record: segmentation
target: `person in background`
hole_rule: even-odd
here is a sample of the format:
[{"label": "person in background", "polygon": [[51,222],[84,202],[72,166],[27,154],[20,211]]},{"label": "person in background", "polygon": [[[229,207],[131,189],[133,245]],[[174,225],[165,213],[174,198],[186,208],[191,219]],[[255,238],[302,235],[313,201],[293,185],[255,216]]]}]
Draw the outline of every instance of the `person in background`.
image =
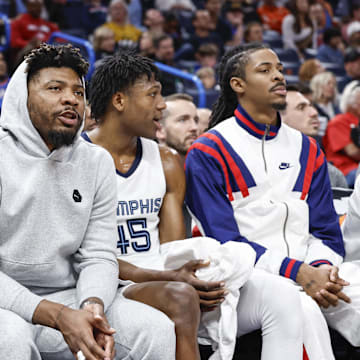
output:
[{"label": "person in background", "polygon": [[325,71],[325,69],[318,59],[314,58],[312,59],[308,59],[303,62],[300,67],[298,72],[299,80],[300,81],[304,83],[309,84],[311,80],[315,75]]},{"label": "person in background", "polygon": [[119,46],[127,48],[135,48],[138,41],[141,35],[141,30],[129,23],[128,18],[128,8],[127,3],[123,0],[112,0],[109,5],[109,20],[102,26],[109,28],[114,32],[115,36],[115,40]]},{"label": "person in background", "polygon": [[116,52],[117,46],[114,31],[107,27],[101,26],[95,30],[92,41],[94,52],[95,50],[95,60],[98,61],[108,56],[112,55]]},{"label": "person in background", "polygon": [[197,111],[198,116],[199,120],[198,123],[198,127],[199,135],[203,134],[204,132],[208,130],[210,120],[211,110],[207,108],[198,108]]},{"label": "person in background", "polygon": [[6,89],[10,80],[8,73],[8,66],[3,52],[0,52],[0,113],[3,99],[5,92]]},{"label": "person in background", "polygon": [[326,71],[319,74],[317,74],[311,79],[310,83],[310,87],[312,91],[312,100],[314,105],[318,112],[319,116],[320,123],[319,136],[323,136],[326,130],[328,122],[336,115],[340,113],[340,110],[338,106],[338,96],[337,83],[335,75],[331,72]]},{"label": "person in background", "polygon": [[310,48],[317,49],[317,33],[313,22],[309,14],[309,0],[289,0],[288,6],[290,10],[290,14],[285,17],[282,23],[282,37],[285,49],[294,49],[297,53],[300,59],[304,60],[305,56],[305,49]]},{"label": "person in background", "polygon": [[359,125],[360,117],[360,87],[356,87],[353,91],[347,94],[347,98],[342,100],[345,112],[337,115],[329,122],[325,135],[323,139],[323,144],[328,161],[331,161],[346,177],[349,187],[353,187],[354,185],[356,173],[360,159],[360,143],[355,143],[351,137],[351,130]]},{"label": "person in background", "polygon": [[344,56],[345,46],[342,38],[340,30],[336,28],[329,28],[324,31],[323,36],[323,43],[318,49],[316,57],[320,62],[324,62],[335,63],[340,66],[344,66],[344,60],[343,62]]},{"label": "person in background", "polygon": [[216,81],[215,70],[211,67],[203,67],[198,70],[197,70],[195,74],[201,81],[206,91],[207,90],[214,89],[217,83]]},{"label": "person in background", "polygon": [[258,42],[263,42],[263,32],[264,32],[262,24],[258,22],[254,21],[249,23],[245,26],[244,35],[244,41],[245,43]]},{"label": "person in background", "polygon": [[289,10],[283,6],[278,6],[275,0],[264,0],[263,5],[258,7],[257,11],[262,21],[265,30],[272,30],[281,33],[282,31],[282,24],[285,17],[289,14]]},{"label": "person in background", "polygon": [[[287,85],[286,105],[286,109],[281,112],[281,117],[284,123],[306,135],[317,139],[318,137],[320,126],[320,122],[318,118],[318,112],[311,102],[299,91],[297,86],[291,85]],[[342,172],[335,167],[335,166],[328,162],[328,169],[331,187],[336,187],[347,188],[348,186],[347,182]]]}]

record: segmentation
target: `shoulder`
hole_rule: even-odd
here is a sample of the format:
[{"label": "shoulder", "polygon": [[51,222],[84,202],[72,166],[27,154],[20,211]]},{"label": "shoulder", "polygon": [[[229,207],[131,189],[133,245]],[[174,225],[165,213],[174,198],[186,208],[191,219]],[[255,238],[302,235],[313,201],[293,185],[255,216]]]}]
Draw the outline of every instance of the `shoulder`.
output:
[{"label": "shoulder", "polygon": [[112,158],[109,152],[101,146],[91,143],[80,137],[78,141],[77,145],[74,151],[75,156],[82,162],[88,165],[88,167],[99,168],[103,168],[114,169],[114,163]]},{"label": "shoulder", "polygon": [[165,145],[158,145],[161,160],[165,173],[167,169],[168,170],[174,169],[180,167],[181,167],[181,159],[180,155],[175,151],[177,150],[172,149]]}]

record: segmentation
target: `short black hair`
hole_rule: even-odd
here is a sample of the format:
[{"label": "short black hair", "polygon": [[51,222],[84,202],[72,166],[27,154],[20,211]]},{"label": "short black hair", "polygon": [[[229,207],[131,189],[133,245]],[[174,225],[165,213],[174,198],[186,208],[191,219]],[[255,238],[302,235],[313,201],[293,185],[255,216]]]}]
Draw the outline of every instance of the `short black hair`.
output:
[{"label": "short black hair", "polygon": [[328,28],[324,30],[323,37],[323,41],[325,44],[329,44],[332,38],[337,37],[342,37],[341,32],[339,29],[335,28]]},{"label": "short black hair", "polygon": [[99,123],[100,119],[105,113],[110,100],[115,93],[120,91],[125,92],[134,85],[136,81],[145,77],[149,80],[153,77],[158,81],[159,71],[151,59],[134,53],[130,51],[126,51],[106,58],[98,65],[90,81],[89,100],[91,107],[92,114]]},{"label": "short black hair", "polygon": [[84,77],[87,73],[89,66],[89,64],[82,56],[79,49],[74,47],[70,44],[62,45],[50,45],[43,42],[39,47],[33,50],[24,58],[27,63],[27,68],[26,70],[28,74],[27,79],[27,83],[44,68],[55,67],[59,68],[62,67],[66,67],[70,68],[76,72],[80,78]]}]

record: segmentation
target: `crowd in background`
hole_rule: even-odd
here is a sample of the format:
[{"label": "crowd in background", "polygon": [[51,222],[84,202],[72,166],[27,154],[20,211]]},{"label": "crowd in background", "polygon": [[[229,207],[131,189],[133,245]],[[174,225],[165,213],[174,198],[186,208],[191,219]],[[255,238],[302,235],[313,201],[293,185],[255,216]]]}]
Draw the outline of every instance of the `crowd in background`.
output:
[{"label": "crowd in background", "polygon": [[[284,72],[287,83],[297,83],[303,93],[310,99],[317,111],[320,123],[316,138],[322,146],[328,159],[346,176],[349,186],[353,185],[360,158],[360,138],[357,134],[360,113],[357,99],[354,92],[360,80],[360,0],[165,0],[0,0],[0,11],[10,19],[10,47],[0,58],[0,97],[2,96],[12,72],[29,51],[48,39],[54,31],[60,31],[90,41],[95,52],[96,64],[105,57],[126,49],[131,49],[156,61],[197,75],[202,82],[206,91],[206,104],[209,109],[218,97],[217,66],[222,55],[228,50],[237,45],[254,42],[266,42],[277,53],[284,66]],[[161,73],[162,94],[166,96],[180,92],[188,93],[197,99],[197,90],[194,85],[166,73]]]}]

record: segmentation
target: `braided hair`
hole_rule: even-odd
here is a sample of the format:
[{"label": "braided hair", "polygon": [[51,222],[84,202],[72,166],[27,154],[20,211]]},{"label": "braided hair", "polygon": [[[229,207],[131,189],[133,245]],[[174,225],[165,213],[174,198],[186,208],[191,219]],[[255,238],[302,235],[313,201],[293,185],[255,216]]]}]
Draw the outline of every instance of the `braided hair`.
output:
[{"label": "braided hair", "polygon": [[238,104],[237,96],[230,85],[230,80],[233,76],[237,76],[243,79],[246,79],[245,68],[250,58],[250,55],[256,51],[270,48],[266,44],[258,43],[251,43],[249,44],[237,46],[230,50],[223,56],[219,65],[218,74],[220,89],[220,94],[212,109],[209,128],[213,127],[224,120],[232,116]]}]

